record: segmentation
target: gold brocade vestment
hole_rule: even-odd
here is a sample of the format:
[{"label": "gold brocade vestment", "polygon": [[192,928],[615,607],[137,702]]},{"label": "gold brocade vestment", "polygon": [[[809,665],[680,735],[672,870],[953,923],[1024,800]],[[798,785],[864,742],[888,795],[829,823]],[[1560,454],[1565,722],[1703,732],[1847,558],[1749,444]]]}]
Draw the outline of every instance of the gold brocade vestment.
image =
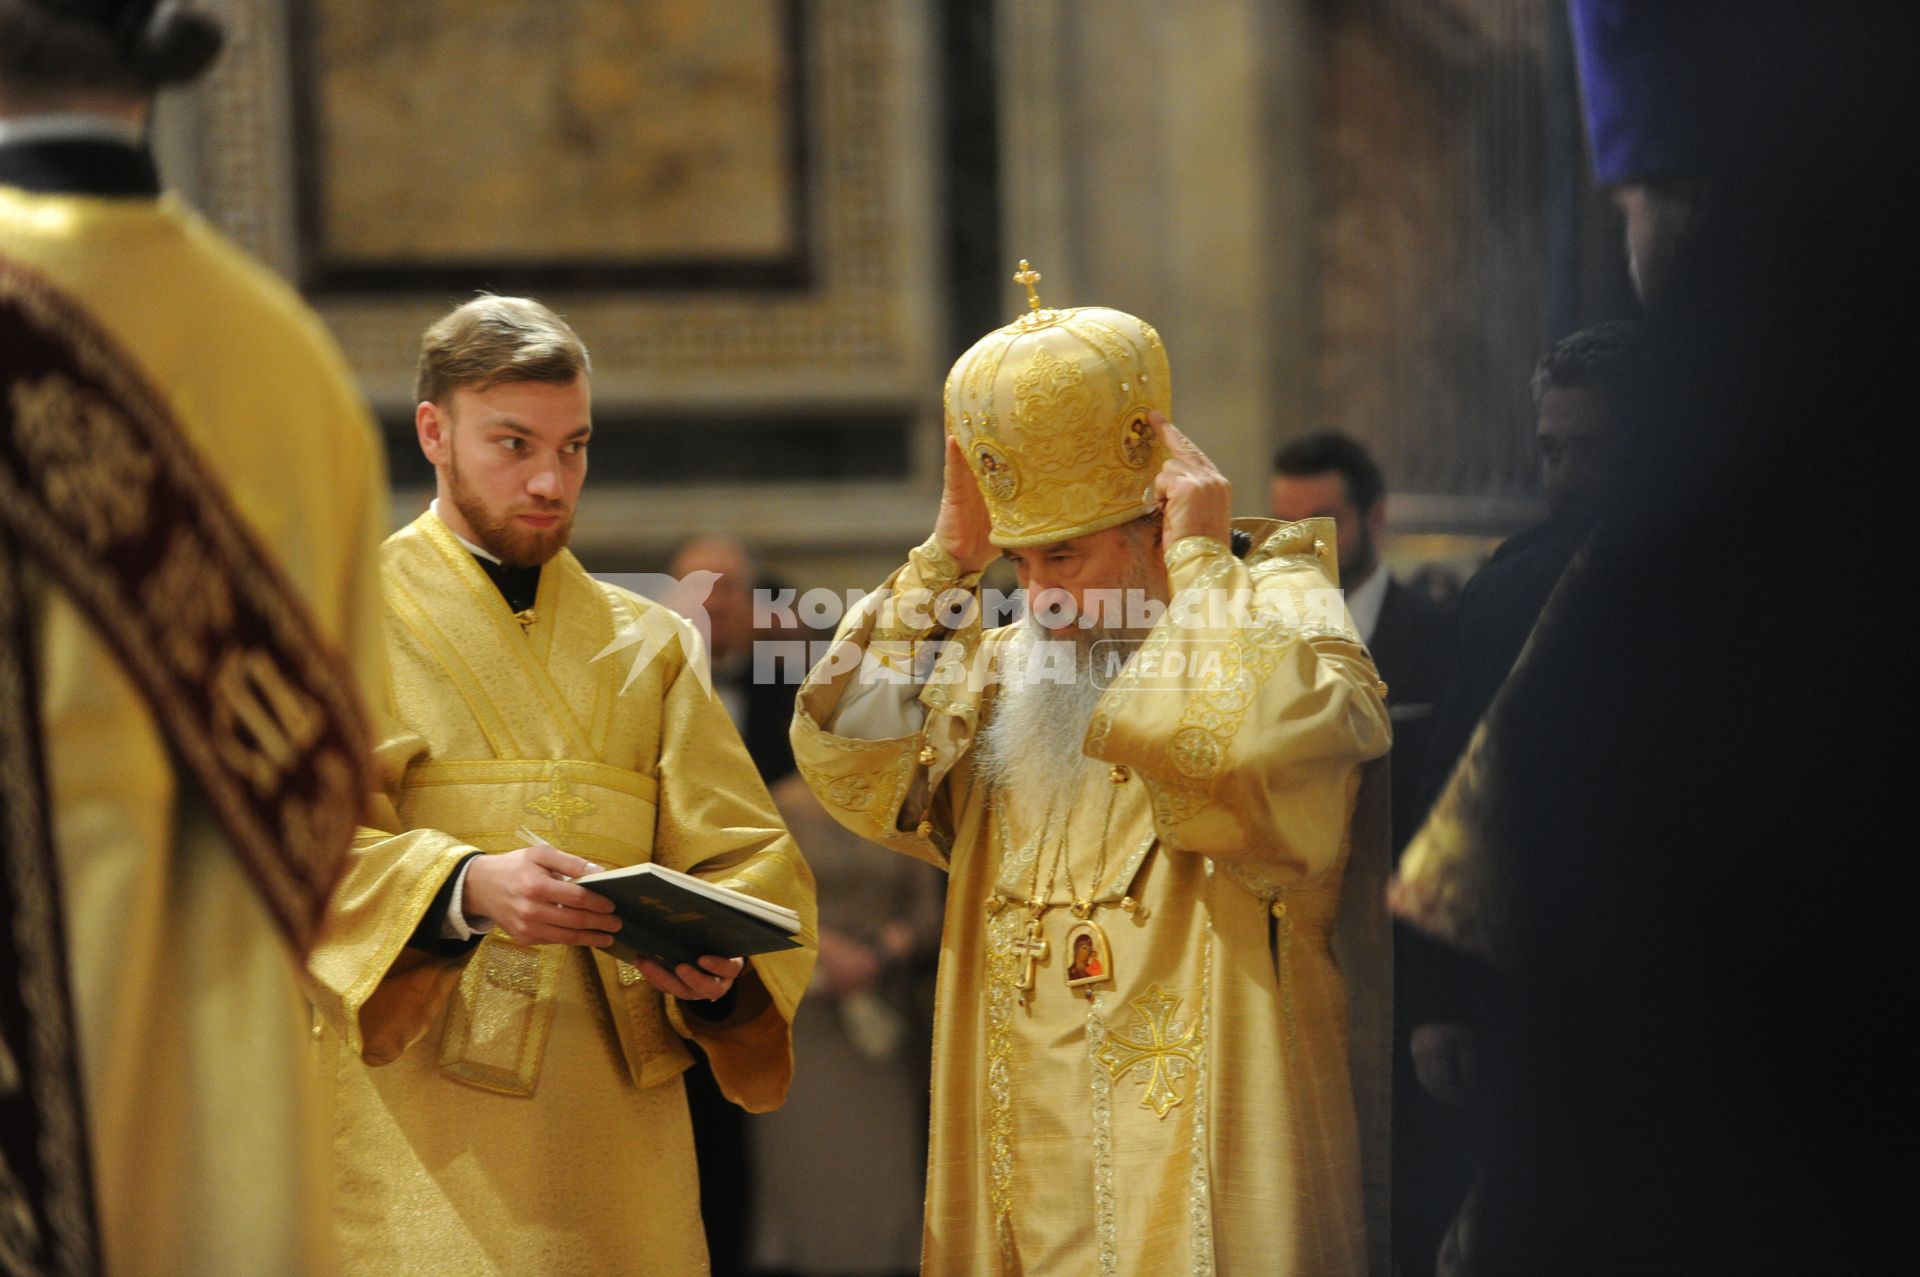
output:
[{"label": "gold brocade vestment", "polygon": [[[751,1111],[778,1106],[792,1074],[790,1021],[813,965],[813,884],[731,724],[692,664],[702,659],[692,630],[660,607],[590,578],[564,550],[542,572],[532,623],[524,628],[446,525],[430,512],[389,540],[384,552],[392,710],[405,730],[382,749],[394,808],[362,836],[313,965],[328,1035],[337,1042],[339,1238],[353,1272],[556,1274],[695,1273],[707,1270],[693,1150],[679,1074],[690,1063],[682,1034],[698,1037],[727,1096]],[[404,945],[462,855],[516,849],[523,824],[561,848],[610,868],[653,860],[800,910],[807,948],[750,960],[771,1004],[748,1021],[709,1029],[608,954],[567,946],[519,946],[495,932],[460,958],[436,957]],[[634,648],[596,659],[621,632],[653,635],[626,690]]]},{"label": "gold brocade vestment", "polygon": [[[859,647],[866,667],[829,655],[804,687],[793,734],[800,771],[840,821],[863,835],[951,872],[941,965],[923,1271],[929,1274],[1355,1274],[1367,1271],[1360,1149],[1349,1073],[1346,986],[1329,948],[1363,762],[1385,752],[1391,733],[1372,664],[1331,595],[1330,525],[1263,526],[1245,563],[1217,542],[1193,537],[1169,552],[1175,603],[1213,593],[1242,609],[1234,624],[1158,625],[1093,716],[1084,750],[1117,771],[1080,786],[1066,860],[1111,944],[1110,980],[1081,989],[1067,987],[1068,929],[1077,921],[1057,884],[1039,921],[1046,948],[1024,997],[1029,897],[1045,839],[1011,819],[975,774],[972,747],[993,706],[988,663],[1016,658],[1027,641],[1018,626],[982,633],[978,622],[951,634],[891,613],[885,599],[973,586],[931,541],[841,625],[835,648]],[[863,739],[827,730],[854,680],[909,661],[912,644],[932,636],[950,640],[919,698],[925,725],[895,739]],[[1142,679],[1178,645],[1198,645],[1221,656],[1165,678]]]},{"label": "gold brocade vestment", "polygon": [[[28,589],[71,989],[104,1268],[111,1275],[332,1273],[325,1109],[299,967],[266,905],[115,652],[73,601],[29,573]],[[385,473],[373,422],[333,341],[287,285],[233,246],[176,198],[32,193],[0,182],[0,254],[52,279],[137,366],[255,538],[294,584],[325,641],[344,651],[369,690],[380,682],[381,651],[375,554],[385,527]],[[183,608],[180,626],[152,635],[157,650],[180,642],[220,600],[207,592],[179,591],[172,571],[154,572],[153,585]],[[99,435],[72,428],[58,436],[75,448],[99,447]],[[108,445],[106,466],[135,466],[139,459]],[[108,490],[124,502],[131,482]]]}]

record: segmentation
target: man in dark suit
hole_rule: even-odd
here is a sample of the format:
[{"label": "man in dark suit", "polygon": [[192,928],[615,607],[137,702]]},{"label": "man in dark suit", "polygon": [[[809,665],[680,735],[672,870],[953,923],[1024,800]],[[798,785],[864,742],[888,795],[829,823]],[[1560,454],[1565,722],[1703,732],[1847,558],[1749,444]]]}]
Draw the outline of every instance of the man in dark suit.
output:
[{"label": "man in dark suit", "polygon": [[[788,733],[794,710],[794,687],[775,677],[755,679],[753,649],[757,634],[753,605],[754,590],[768,587],[749,549],[735,537],[717,534],[694,537],[681,545],[671,560],[669,574],[683,582],[704,573],[717,578],[702,602],[714,689],[736,726],[762,778],[769,788],[795,769]],[[777,636],[789,640],[808,636],[794,632]]]},{"label": "man in dark suit", "polygon": [[1335,432],[1315,432],[1290,440],[1275,454],[1269,504],[1274,517],[1289,520],[1331,516],[1337,523],[1340,582],[1359,634],[1370,649],[1383,681],[1395,732],[1392,796],[1393,839],[1396,853],[1417,822],[1419,760],[1423,759],[1435,707],[1444,685],[1447,618],[1437,606],[1392,578],[1379,557],[1379,541],[1386,523],[1387,497],[1384,478],[1376,462],[1357,441]]},{"label": "man in dark suit", "polygon": [[[1337,526],[1340,582],[1357,629],[1369,647],[1384,682],[1395,735],[1390,772],[1392,843],[1395,859],[1420,819],[1420,779],[1436,704],[1445,685],[1448,618],[1440,608],[1392,578],[1377,549],[1387,516],[1386,482],[1377,464],[1358,442],[1335,432],[1315,432],[1291,440],[1276,452],[1270,484],[1270,508],[1276,518],[1333,517]],[[1452,1164],[1465,1162],[1464,1119],[1420,1092],[1410,1055],[1410,1033],[1420,1018],[1429,965],[1460,961],[1442,947],[1398,925],[1394,937],[1394,1040],[1392,1118],[1393,1250],[1396,1267],[1405,1272],[1431,1272],[1441,1233],[1458,1205],[1454,1184],[1462,1177]]]},{"label": "man in dark suit", "polygon": [[1638,350],[1638,330],[1631,322],[1613,321],[1582,330],[1561,340],[1537,362],[1530,386],[1536,411],[1542,486],[1549,508],[1548,520],[1505,541],[1465,588],[1456,614],[1447,677],[1421,773],[1420,795],[1422,809],[1434,798],[1465,748],[1471,733],[1509,673],[1551,591],[1596,520],[1613,466],[1616,408]]},{"label": "man in dark suit", "polygon": [[[1417,773],[1418,807],[1423,813],[1443,785],[1518,656],[1555,585],[1593,525],[1609,485],[1618,403],[1637,351],[1638,332],[1630,322],[1610,322],[1566,336],[1538,361],[1532,378],[1542,481],[1550,519],[1505,541],[1462,593],[1455,618],[1447,676],[1424,759],[1406,755],[1407,772]],[[1394,1221],[1402,1270],[1431,1272],[1440,1239],[1467,1194],[1474,1174],[1471,1129],[1467,1116],[1473,1037],[1485,980],[1476,960],[1405,926],[1396,929],[1397,963],[1396,1007],[1402,1012],[1406,1070],[1396,1074],[1396,1192]]]}]

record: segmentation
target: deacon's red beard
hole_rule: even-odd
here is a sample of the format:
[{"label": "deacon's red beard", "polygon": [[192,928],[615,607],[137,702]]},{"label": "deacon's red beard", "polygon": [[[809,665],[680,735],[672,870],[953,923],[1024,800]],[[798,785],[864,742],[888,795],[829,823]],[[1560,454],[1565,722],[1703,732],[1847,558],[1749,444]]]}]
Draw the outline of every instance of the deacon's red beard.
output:
[{"label": "deacon's red beard", "polygon": [[[568,544],[574,510],[561,502],[542,502],[528,497],[501,514],[489,509],[478,491],[464,482],[455,453],[451,456],[448,474],[450,498],[472,532],[477,544],[507,565],[522,567],[542,566]],[[556,520],[544,529],[520,521],[522,516],[537,516]]]}]

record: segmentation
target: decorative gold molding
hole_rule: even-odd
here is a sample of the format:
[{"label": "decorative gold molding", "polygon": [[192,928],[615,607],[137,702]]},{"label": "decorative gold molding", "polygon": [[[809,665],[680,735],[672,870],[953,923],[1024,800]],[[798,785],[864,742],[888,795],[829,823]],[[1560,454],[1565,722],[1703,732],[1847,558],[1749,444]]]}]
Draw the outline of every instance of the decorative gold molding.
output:
[{"label": "decorative gold molding", "polygon": [[[802,293],[574,293],[547,297],[583,332],[593,348],[601,399],[738,397],[743,383],[786,402],[925,398],[939,376],[930,361],[937,275],[928,263],[932,181],[931,100],[931,38],[924,13],[886,0],[817,0],[811,6],[805,44],[814,286]],[[197,96],[190,127],[197,166],[190,187],[210,221],[284,274],[296,270],[285,0],[227,5],[230,49]],[[451,299],[426,295],[320,297],[315,302],[376,404],[397,405],[409,395],[418,334]]]}]

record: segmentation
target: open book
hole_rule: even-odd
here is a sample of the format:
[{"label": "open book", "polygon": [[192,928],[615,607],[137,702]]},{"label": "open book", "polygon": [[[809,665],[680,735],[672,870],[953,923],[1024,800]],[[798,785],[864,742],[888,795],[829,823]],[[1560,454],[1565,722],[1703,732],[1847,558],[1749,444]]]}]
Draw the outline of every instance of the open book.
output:
[{"label": "open book", "polygon": [[795,938],[801,923],[795,911],[666,867],[649,863],[589,874],[573,881],[612,900],[623,925],[609,951],[630,962],[649,957],[671,968],[681,963],[695,964],[700,955],[739,957],[800,947]]}]

